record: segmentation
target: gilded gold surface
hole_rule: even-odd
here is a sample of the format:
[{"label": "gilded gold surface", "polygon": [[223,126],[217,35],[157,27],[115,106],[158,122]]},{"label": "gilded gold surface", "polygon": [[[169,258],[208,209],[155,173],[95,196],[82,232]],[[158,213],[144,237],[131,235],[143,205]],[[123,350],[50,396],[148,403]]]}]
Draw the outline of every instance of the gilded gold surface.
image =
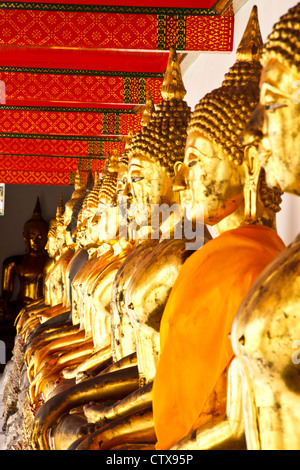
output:
[{"label": "gilded gold surface", "polygon": [[[138,364],[140,385],[144,385],[145,371],[145,363],[140,360],[142,350],[145,357],[149,356],[151,364],[151,372],[147,372],[149,380],[153,378],[152,357],[156,358],[159,338],[157,329],[164,304],[181,264],[186,256],[182,247],[178,251],[178,242],[173,248],[173,256],[168,248],[168,241],[161,245],[158,238],[162,235],[159,230],[157,239],[145,238],[145,234],[149,234],[159,227],[162,221],[151,225],[151,204],[164,204],[168,206],[179,201],[179,195],[172,190],[173,172],[173,162],[182,159],[185,139],[184,132],[187,122],[189,111],[185,104],[172,98],[167,104],[162,104],[161,109],[144,119],[141,135],[133,138],[129,153],[128,177],[127,168],[119,168],[119,181],[117,187],[120,196],[123,187],[123,197],[127,198],[129,209],[127,217],[130,222],[135,217],[137,234],[136,239],[137,246],[132,250],[134,245],[121,239],[113,244],[113,256],[108,264],[92,279],[88,279],[87,293],[88,297],[83,326],[91,329],[96,350],[101,350],[107,343],[109,329],[107,322],[112,322],[112,330],[114,358],[122,359],[117,370],[125,379],[132,368],[125,365],[123,360],[135,353],[136,348],[139,343]],[[110,425],[109,438],[105,448],[125,442],[139,442],[144,439],[155,441],[152,419],[151,403],[147,389],[141,388],[140,406],[145,410],[135,416],[137,404],[136,397],[126,393],[126,379],[124,385],[124,399],[112,406],[111,415],[114,419],[120,416],[123,421]],[[147,256],[151,257],[153,251],[153,256],[149,262],[153,269],[152,286],[157,285],[157,294],[161,299],[159,308],[151,300],[147,307],[148,316],[157,316],[149,337],[147,324],[142,337],[137,336],[141,321],[132,325],[132,317],[136,312],[135,308],[129,314],[128,305],[136,303],[138,312],[146,277],[140,286],[130,287],[130,299],[124,297],[137,272],[140,274],[141,263]],[[177,112],[178,116],[173,134],[166,138],[173,142],[174,152],[167,155],[149,151],[152,143],[148,145],[146,153],[139,145],[144,141],[153,141],[148,128],[157,141],[166,142],[159,132],[161,123],[165,123],[162,127],[164,134]],[[113,194],[106,190],[98,208],[99,216],[94,219],[97,225],[99,239],[105,244],[109,241],[106,237],[112,225],[107,222],[121,208],[114,204],[107,213],[104,205]],[[86,398],[80,397],[82,385],[87,383],[84,375],[78,375],[78,385],[54,396],[57,416],[61,416],[64,410],[72,408],[71,396],[77,396],[80,403],[85,404]],[[46,417],[43,413],[35,422],[35,428],[39,429],[41,446],[46,449],[48,444],[45,439],[47,429],[55,424],[53,417]],[[95,405],[85,405],[84,414],[93,421],[100,419]],[[93,436],[79,445],[91,447],[101,439],[102,428],[97,431],[99,437]],[[116,286],[119,294],[123,292],[123,302],[110,303],[110,295]],[[63,423],[57,433],[53,431],[53,445],[61,447],[63,441],[58,442]],[[160,245],[165,248],[165,254],[157,257],[152,248]],[[166,283],[159,275],[161,265],[165,265],[164,279],[169,277]],[[85,370],[81,365],[76,371],[80,374],[89,371],[87,362]],[[116,441],[114,436],[122,436],[124,432],[125,441]],[[90,387],[94,387],[94,381],[99,380],[97,376],[89,381]],[[130,212],[131,201],[137,203],[133,212]],[[69,438],[75,438],[74,432],[70,429]],[[128,422],[132,423],[128,435]],[[121,349],[117,338],[121,338]],[[101,394],[97,399],[101,405]],[[85,429],[90,433],[91,425]],[[71,377],[69,370],[66,376]],[[173,58],[170,66],[174,66]],[[117,318],[123,318],[120,323]],[[100,373],[105,377],[105,371]],[[114,278],[112,289],[111,282]],[[93,364],[94,358],[90,357]],[[124,357],[124,353],[130,354]]]},{"label": "gilded gold surface", "polygon": [[[234,323],[232,333],[232,344],[239,363],[241,374],[243,397],[243,408],[247,446],[251,450],[300,450],[299,429],[299,362],[298,358],[299,344],[299,302],[300,296],[299,273],[299,261],[300,247],[298,238],[277,257],[265,270],[244,299]],[[244,138],[245,143],[256,141],[260,144],[260,161],[266,173],[266,181],[269,186],[296,195],[300,195],[299,119],[300,117],[297,86],[300,75],[299,58],[299,37],[300,3],[284,15],[274,27],[266,43],[262,59],[263,68],[260,85],[260,102],[247,128]]]},{"label": "gilded gold surface", "polygon": [[[185,94],[175,50],[171,51],[162,91],[164,102],[155,109],[149,96],[142,122],[142,131],[135,137],[130,136],[123,161],[119,162],[114,154],[108,160],[101,179],[95,182],[94,189],[83,201],[84,189],[79,171],[72,199],[65,205],[64,220],[60,211],[48,235],[47,250],[54,260],[47,275],[44,302],[21,312],[17,326],[19,334],[27,341],[24,358],[30,383],[29,392],[32,406],[43,403],[35,418],[32,440],[35,449],[127,449],[153,448],[156,439],[153,423],[151,389],[160,352],[159,327],[165,304],[180,269],[187,256],[184,239],[174,240],[175,227],[182,222],[183,208],[188,205],[188,219],[212,225],[218,234],[244,224],[263,224],[276,229],[275,215],[278,210],[282,191],[300,195],[300,166],[298,152],[298,108],[294,102],[295,83],[300,77],[300,72],[284,60],[270,39],[263,57],[260,96],[258,107],[261,41],[256,9],[254,9],[237,52],[237,61],[226,76],[222,86],[201,100],[193,113],[187,137],[186,131],[190,113],[182,100]],[[298,334],[299,287],[298,274],[300,244],[299,240],[282,253],[265,271],[246,297],[234,324],[232,340],[236,356],[219,380],[199,417],[196,429],[174,446],[172,450],[213,449],[245,449],[245,436],[248,449],[298,449],[298,364],[292,361]],[[170,206],[181,203],[180,217],[169,214],[164,218],[150,218],[153,204]],[[46,321],[63,312],[72,313],[67,320],[39,329]],[[82,202],[76,227],[70,226],[75,204]],[[219,103],[231,106],[227,116],[220,118]],[[131,224],[124,238],[120,232],[120,220]],[[242,132],[252,112],[252,118],[244,134],[243,146],[240,142]],[[174,127],[173,111],[182,117]],[[30,246],[33,251],[38,244],[32,236]],[[289,31],[280,41],[288,43]],[[172,150],[168,138],[176,144]]]},{"label": "gilded gold surface", "polygon": [[[253,141],[243,148],[240,141],[243,129],[258,103],[260,67],[259,60],[262,44],[256,8],[254,8],[237,52],[237,61],[226,76],[221,88],[213,91],[202,99],[195,108],[188,129],[184,162],[177,174],[174,184],[175,188],[188,191],[189,205],[188,217],[194,221],[201,220],[215,227],[218,234],[246,223],[261,224],[276,228],[275,213],[279,210],[280,192],[276,190],[274,194],[269,190],[266,196],[264,176],[259,162],[257,144]],[[241,400],[241,387],[237,363],[235,359],[218,383],[199,417],[198,427],[188,436],[174,446],[173,449],[245,449],[244,427]],[[226,117],[220,111],[220,102],[231,110]]]}]

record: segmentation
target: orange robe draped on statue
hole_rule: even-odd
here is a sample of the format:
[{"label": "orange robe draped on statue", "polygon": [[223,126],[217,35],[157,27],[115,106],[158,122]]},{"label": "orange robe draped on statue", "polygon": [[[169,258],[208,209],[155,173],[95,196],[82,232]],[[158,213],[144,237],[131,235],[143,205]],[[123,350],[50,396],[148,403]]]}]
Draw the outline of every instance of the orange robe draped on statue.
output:
[{"label": "orange robe draped on statue", "polygon": [[234,356],[229,336],[235,316],[243,298],[259,274],[285,247],[279,236],[270,227],[258,226],[244,226],[225,232],[209,242],[187,259],[180,271],[169,298],[162,318],[160,331],[161,351],[153,387],[153,408],[155,429],[158,441],[156,449],[168,449],[193,430],[202,409],[221,374]]}]

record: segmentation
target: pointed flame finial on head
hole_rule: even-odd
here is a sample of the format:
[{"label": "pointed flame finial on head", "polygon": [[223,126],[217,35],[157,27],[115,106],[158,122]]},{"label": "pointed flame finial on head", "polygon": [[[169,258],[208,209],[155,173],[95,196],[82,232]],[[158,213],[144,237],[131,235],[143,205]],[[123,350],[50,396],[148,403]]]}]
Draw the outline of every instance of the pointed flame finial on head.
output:
[{"label": "pointed flame finial on head", "polygon": [[150,89],[148,89],[147,94],[147,96],[145,106],[143,110],[141,121],[141,125],[142,127],[147,125],[148,124],[152,114],[155,109],[151,94]]},{"label": "pointed flame finial on head", "polygon": [[118,168],[119,156],[117,148],[113,149],[113,150],[109,164],[108,170],[111,174],[112,173],[118,172]]},{"label": "pointed flame finial on head", "polygon": [[79,162],[77,168],[75,176],[74,186],[76,191],[85,190],[85,184],[82,172],[82,169],[81,162]]},{"label": "pointed flame finial on head", "polygon": [[59,221],[63,216],[64,211],[63,196],[61,191],[59,202],[56,211],[56,220]]},{"label": "pointed flame finial on head", "polygon": [[248,61],[259,61],[260,59],[263,47],[263,42],[260,29],[258,17],[258,11],[257,6],[254,6],[251,13],[249,20],[241,41],[237,49],[237,60]]},{"label": "pointed flame finial on head", "polygon": [[107,152],[106,158],[104,164],[101,174],[101,179],[103,180],[106,175],[108,171],[109,166],[111,157],[110,152]]},{"label": "pointed flame finial on head", "polygon": [[133,133],[132,129],[130,129],[127,136],[125,140],[125,149],[124,149],[125,151],[129,148],[133,137]]},{"label": "pointed flame finial on head", "polygon": [[184,100],[183,99],[186,94],[186,90],[183,83],[181,71],[179,62],[177,56],[176,50],[174,46],[171,46],[169,55],[168,62],[164,77],[161,94],[163,99],[167,101],[175,100],[178,101]]}]

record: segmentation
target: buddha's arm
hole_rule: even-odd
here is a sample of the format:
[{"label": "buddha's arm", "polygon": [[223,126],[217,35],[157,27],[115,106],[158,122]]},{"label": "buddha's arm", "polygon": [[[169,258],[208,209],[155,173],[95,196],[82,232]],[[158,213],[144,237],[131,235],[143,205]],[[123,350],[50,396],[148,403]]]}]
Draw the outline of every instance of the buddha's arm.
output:
[{"label": "buddha's arm", "polygon": [[73,334],[63,335],[55,340],[52,341],[47,344],[34,355],[30,363],[29,368],[34,367],[35,373],[39,372],[41,362],[46,356],[49,357],[55,353],[62,352],[68,348],[73,348],[78,345],[78,343],[85,343],[85,335],[84,331],[76,330]]},{"label": "buddha's arm", "polygon": [[22,316],[19,320],[17,326],[17,333],[23,336],[24,338],[28,331],[28,330],[32,329],[32,322],[36,323],[37,319],[40,323],[44,323],[48,320],[63,312],[67,312],[68,310],[60,304],[53,307],[48,307],[39,309],[35,312],[31,311]]},{"label": "buddha's arm", "polygon": [[[74,369],[70,370],[66,369],[63,373],[64,378],[69,379],[77,377],[77,374],[80,374],[84,372],[88,372],[98,366],[102,363],[107,360],[111,357],[111,349],[110,345],[98,351],[97,350],[93,355],[91,350],[91,355],[82,362]],[[91,341],[93,345],[95,344]]]},{"label": "buddha's arm", "polygon": [[12,296],[14,287],[16,272],[16,265],[19,257],[9,257],[4,260],[2,267],[2,293],[0,299],[0,310],[3,310],[7,308],[7,305],[10,300]]},{"label": "buddha's arm", "polygon": [[192,432],[175,445],[171,450],[202,450],[229,449],[231,450],[245,448],[244,425],[242,407],[241,380],[239,375],[237,359],[235,358],[231,363],[228,372],[227,402],[225,415],[212,419],[205,425]]},{"label": "buddha's arm", "polygon": [[93,349],[93,343],[91,342],[83,345],[79,348],[75,348],[72,350],[54,359],[54,361],[48,360],[33,381],[30,388],[30,393],[33,399],[33,400],[41,394],[47,399],[48,394],[54,390],[57,380],[61,378],[63,369],[67,366],[70,367],[74,367],[83,360],[86,356],[90,355]]},{"label": "buddha's arm", "polygon": [[[93,343],[91,340],[89,341],[80,342],[79,345],[75,345],[71,348],[69,347],[64,350],[59,352],[59,356],[57,357],[56,366],[51,371],[52,374],[55,374],[56,368],[61,366],[66,367],[69,363],[75,359],[79,363],[87,357],[91,355],[94,349]],[[40,363],[40,369],[47,365],[48,359],[46,355]]]},{"label": "buddha's arm", "polygon": [[[24,358],[25,362],[29,364],[30,358],[31,360],[32,355],[40,353],[43,347],[50,343],[62,338],[64,339],[69,336],[73,336],[79,332],[78,326],[69,325],[67,326],[63,326],[53,330],[47,331],[42,332],[41,334],[28,344],[26,344],[26,348]],[[55,347],[57,343],[53,343],[53,347]]]},{"label": "buddha's arm", "polygon": [[123,399],[112,405],[103,407],[104,406],[98,403],[91,403],[84,406],[84,413],[89,423],[103,423],[108,421],[112,421],[118,418],[123,417],[150,407],[152,406],[152,382],[151,382]]},{"label": "buddha's arm", "polygon": [[129,394],[138,387],[138,372],[137,367],[134,367],[98,376],[80,383],[73,387],[54,396],[44,403],[38,411],[36,415],[32,437],[32,443],[35,449],[45,450],[49,450],[49,446],[46,438],[47,430],[51,428],[58,420],[62,416],[75,407],[81,405],[88,403],[92,400],[118,400]]},{"label": "buddha's arm", "polygon": [[100,428],[100,430],[96,431],[85,438],[81,439],[73,444],[70,449],[83,450],[108,450],[115,446],[125,444],[136,442],[140,442],[144,443],[147,442],[154,443],[156,439],[153,422],[153,417],[152,408],[132,414],[130,417],[120,418],[114,422]]}]

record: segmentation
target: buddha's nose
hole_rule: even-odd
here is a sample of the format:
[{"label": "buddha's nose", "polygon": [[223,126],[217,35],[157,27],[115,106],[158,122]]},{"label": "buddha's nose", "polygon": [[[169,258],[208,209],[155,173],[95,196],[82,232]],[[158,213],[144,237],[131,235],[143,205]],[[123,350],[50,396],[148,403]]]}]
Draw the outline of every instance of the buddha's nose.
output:
[{"label": "buddha's nose", "polygon": [[187,189],[188,189],[187,178],[188,171],[188,167],[183,163],[179,162],[176,166],[175,164],[175,175],[174,180],[172,186],[173,191],[183,191]]},{"label": "buddha's nose", "polygon": [[125,186],[122,194],[120,195],[127,198],[130,200],[132,197],[132,195],[131,186],[129,182],[127,182]]},{"label": "buddha's nose", "polygon": [[97,225],[99,223],[101,216],[99,212],[96,212],[91,221],[92,226]]},{"label": "buddha's nose", "polygon": [[259,144],[263,137],[264,115],[264,107],[259,103],[255,109],[242,134],[241,141],[243,145],[255,144]]}]

